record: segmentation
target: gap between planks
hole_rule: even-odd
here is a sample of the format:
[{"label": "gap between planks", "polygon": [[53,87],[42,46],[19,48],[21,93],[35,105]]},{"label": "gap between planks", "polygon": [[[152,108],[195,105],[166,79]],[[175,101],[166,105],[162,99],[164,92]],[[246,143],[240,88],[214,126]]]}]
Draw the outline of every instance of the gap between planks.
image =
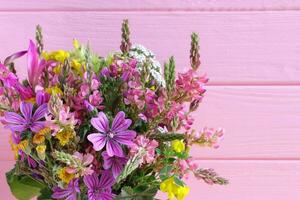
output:
[{"label": "gap between planks", "polygon": [[77,8],[73,9],[23,9],[4,9],[0,8],[0,12],[9,12],[7,13],[16,12],[22,12],[26,13],[37,12],[87,12],[115,12],[119,13],[134,12],[140,13],[139,12],[160,13],[181,13],[192,12],[197,13],[209,12],[207,13],[214,12],[225,12],[223,13],[230,12],[277,12],[300,11],[300,7],[283,8],[277,7],[279,8],[236,8],[230,9],[226,8],[222,8],[214,9],[216,8],[208,9],[210,8],[204,9],[165,9],[161,8],[147,9],[97,9],[91,9],[85,8],[81,9]]}]

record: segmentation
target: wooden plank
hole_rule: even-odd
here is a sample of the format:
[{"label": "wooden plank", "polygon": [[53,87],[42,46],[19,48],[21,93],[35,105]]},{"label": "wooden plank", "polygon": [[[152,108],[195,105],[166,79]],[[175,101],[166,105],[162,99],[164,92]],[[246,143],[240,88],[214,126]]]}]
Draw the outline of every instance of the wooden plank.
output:
[{"label": "wooden plank", "polygon": [[[293,199],[300,195],[300,187],[299,183],[300,169],[300,161],[232,161],[228,162],[220,161],[202,161],[198,163],[203,167],[209,167],[214,168],[221,175],[229,179],[230,179],[230,184],[226,186],[211,186],[198,181],[191,177],[187,182],[191,189],[189,195],[185,198],[188,200],[198,200],[201,195],[202,199],[210,200],[229,199],[258,200],[259,199],[268,199],[276,200]],[[3,199],[8,199],[12,200],[14,199],[11,195],[7,185],[4,173],[10,170],[13,166],[13,162],[0,161],[0,190]],[[165,195],[160,193],[157,197],[164,199]]]},{"label": "wooden plank", "polygon": [[[0,13],[0,22],[2,30],[0,34],[0,58],[4,59],[9,54],[27,47],[28,39],[34,37],[34,28],[36,24],[42,24],[44,31],[45,45],[47,49],[71,49],[71,39],[77,38],[85,43],[88,39],[94,49],[102,55],[105,55],[111,51],[119,48],[120,38],[120,25],[123,18],[130,18],[133,43],[141,43],[154,51],[161,62],[174,54],[179,71],[187,69],[189,65],[189,38],[192,31],[200,32],[201,44],[202,72],[207,72],[211,85],[252,85],[270,85],[287,84],[300,85],[300,58],[299,54],[300,50],[300,13],[293,11],[285,12],[220,12],[213,13],[205,12],[116,12],[12,12]],[[20,67],[21,74],[24,74],[25,67]]]},{"label": "wooden plank", "polygon": [[300,166],[300,161],[233,161],[229,162],[217,161],[212,161],[210,162],[204,161],[199,164],[204,167],[212,167],[221,175],[229,179],[230,179],[230,184],[226,186],[210,186],[191,178],[189,184],[191,187],[190,193],[186,199],[189,200],[198,200],[201,196],[201,199],[212,200],[228,199],[259,200],[263,199],[268,200],[276,200],[293,199],[293,197],[300,195],[300,187],[298,183],[300,174],[299,172]]},{"label": "wooden plank", "polygon": [[89,11],[93,10],[102,11],[114,11],[118,10],[123,11],[138,11],[151,10],[159,11],[163,10],[174,11],[182,10],[197,11],[234,11],[275,10],[298,10],[300,6],[299,1],[289,0],[246,0],[242,1],[238,0],[226,1],[197,0],[166,0],[162,1],[142,0],[117,0],[113,1],[105,0],[90,0],[88,3],[84,0],[79,0],[73,1],[70,5],[70,2],[66,0],[60,0],[56,1],[46,0],[41,1],[35,0],[28,0],[24,1],[20,0],[0,0],[0,10],[5,11],[11,10],[16,11],[46,11],[53,10],[68,11],[72,10]]},{"label": "wooden plank", "polygon": [[203,148],[193,148],[193,155],[199,158],[210,159],[300,159],[300,148],[299,144],[300,136],[299,132],[300,128],[300,106],[299,102],[300,98],[300,86],[267,86],[263,87],[257,86],[222,86],[218,87],[208,87],[206,96],[202,104],[195,115],[197,119],[194,126],[199,130],[204,126],[215,127],[224,127],[226,130],[225,138],[221,144],[221,146],[218,150]]},{"label": "wooden plank", "polygon": [[[225,139],[223,140],[219,149],[198,148],[194,147],[191,152],[196,158],[207,159],[227,159],[231,160],[242,159],[276,159],[293,160],[300,159],[300,145],[299,147],[300,136],[299,132],[300,128],[300,86],[268,86],[264,87],[256,86],[212,86],[208,87],[206,96],[197,113],[194,114],[196,120],[194,128],[200,131],[204,126],[213,127],[224,127],[226,130]],[[8,142],[8,131],[1,133],[0,144],[0,160],[11,160],[13,159]]]}]

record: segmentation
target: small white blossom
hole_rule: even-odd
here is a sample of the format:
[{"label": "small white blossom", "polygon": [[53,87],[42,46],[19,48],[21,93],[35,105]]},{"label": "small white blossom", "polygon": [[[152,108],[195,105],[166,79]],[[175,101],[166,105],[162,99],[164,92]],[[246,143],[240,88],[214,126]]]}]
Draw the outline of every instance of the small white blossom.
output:
[{"label": "small white blossom", "polygon": [[153,52],[141,45],[137,44],[134,44],[129,52],[129,56],[135,58],[137,61],[138,62],[137,67],[139,71],[142,71],[144,66],[147,66],[149,72],[152,78],[160,85],[164,87],[165,87],[165,81],[162,75],[161,64],[157,61]]}]

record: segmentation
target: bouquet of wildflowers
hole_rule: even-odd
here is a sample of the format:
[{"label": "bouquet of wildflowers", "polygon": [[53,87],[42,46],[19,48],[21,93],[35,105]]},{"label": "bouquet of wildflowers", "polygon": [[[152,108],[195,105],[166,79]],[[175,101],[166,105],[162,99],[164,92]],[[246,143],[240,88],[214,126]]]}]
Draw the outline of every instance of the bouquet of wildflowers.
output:
[{"label": "bouquet of wildflowers", "polygon": [[[189,154],[192,145],[217,148],[223,135],[223,129],[204,128],[198,131],[192,129],[193,119],[191,115],[198,107],[205,92],[204,86],[208,80],[205,76],[196,75],[200,65],[198,39],[197,34],[192,34],[190,57],[191,68],[186,72],[175,75],[175,61],[172,56],[164,65],[163,72],[159,63],[152,52],[141,45],[132,45],[129,36],[128,20],[124,20],[122,28],[121,50],[110,54],[106,57],[97,56],[88,46],[82,45],[75,39],[73,43],[74,49],[70,51],[61,50],[50,52],[44,51],[40,25],[36,31],[36,43],[30,41],[28,50],[15,53],[0,63],[0,107],[1,123],[12,132],[10,142],[16,161],[14,169],[7,173],[7,180],[12,192],[17,199],[26,200],[34,197],[38,199],[97,200],[125,199],[130,200],[154,199],[158,190],[167,193],[169,198],[183,200],[190,190],[183,180],[190,174],[210,184],[227,184],[227,180],[219,176],[211,169],[203,169],[198,167]],[[28,77],[21,82],[17,75],[14,64],[14,60],[25,55],[28,60]]]}]

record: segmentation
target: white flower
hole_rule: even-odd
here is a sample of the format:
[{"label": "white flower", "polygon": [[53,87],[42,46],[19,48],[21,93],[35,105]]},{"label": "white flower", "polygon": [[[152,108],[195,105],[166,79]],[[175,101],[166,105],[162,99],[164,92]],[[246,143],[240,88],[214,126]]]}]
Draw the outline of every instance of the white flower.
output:
[{"label": "white flower", "polygon": [[129,52],[129,56],[134,58],[136,59],[138,63],[137,67],[139,71],[142,71],[144,66],[148,66],[147,67],[152,78],[160,85],[164,87],[165,87],[165,81],[162,75],[161,66],[161,64],[156,59],[154,53],[142,45],[136,44],[134,45],[133,45]]}]

